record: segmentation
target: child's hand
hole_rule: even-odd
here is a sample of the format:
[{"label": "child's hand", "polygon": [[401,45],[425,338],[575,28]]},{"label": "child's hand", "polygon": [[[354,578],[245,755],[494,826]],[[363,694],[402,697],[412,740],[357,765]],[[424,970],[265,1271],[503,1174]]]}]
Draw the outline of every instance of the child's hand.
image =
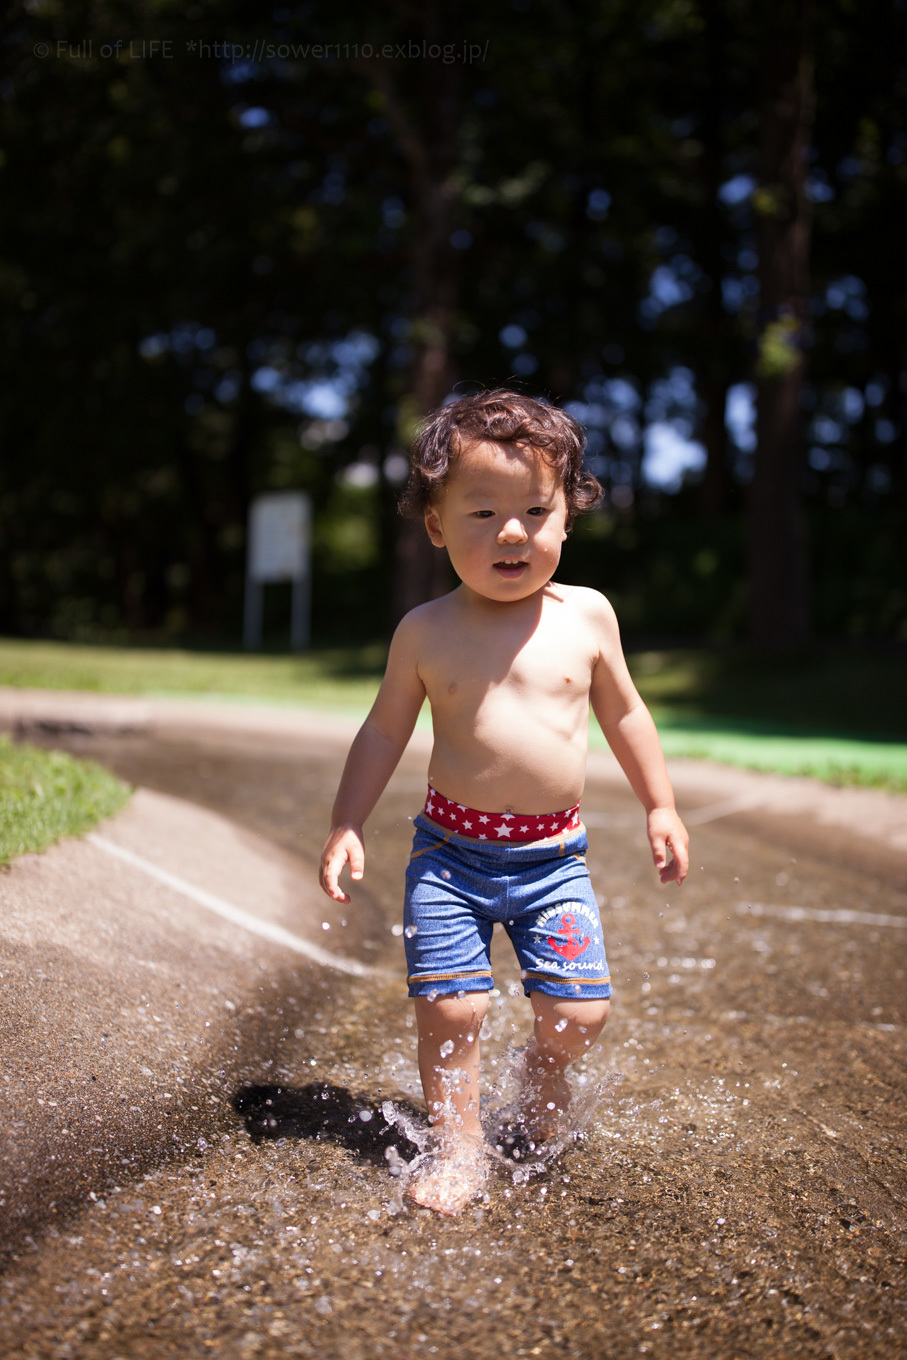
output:
[{"label": "child's hand", "polygon": [[320,884],[328,896],[337,902],[350,903],[350,897],[339,887],[338,878],[345,864],[349,862],[352,880],[357,881],[362,878],[364,870],[364,848],[361,828],[357,826],[342,825],[333,828],[322,851],[320,870]]},{"label": "child's hand", "polygon": [[[687,875],[689,864],[688,846],[689,842],[688,834],[674,808],[655,808],[647,816],[647,830],[654,861],[663,885],[675,879],[679,886]],[[668,849],[674,857],[668,861]]]}]

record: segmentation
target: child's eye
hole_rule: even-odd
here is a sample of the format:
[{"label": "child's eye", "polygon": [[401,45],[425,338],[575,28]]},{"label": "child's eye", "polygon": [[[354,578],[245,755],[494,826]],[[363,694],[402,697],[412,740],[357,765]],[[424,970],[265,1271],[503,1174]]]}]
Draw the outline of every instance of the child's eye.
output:
[{"label": "child's eye", "polygon": [[546,515],[548,511],[547,507],[539,506],[533,506],[528,510],[528,514],[537,517]]},{"label": "child's eye", "polygon": [[480,510],[473,512],[475,518],[486,519],[492,517],[494,512],[490,510]]}]

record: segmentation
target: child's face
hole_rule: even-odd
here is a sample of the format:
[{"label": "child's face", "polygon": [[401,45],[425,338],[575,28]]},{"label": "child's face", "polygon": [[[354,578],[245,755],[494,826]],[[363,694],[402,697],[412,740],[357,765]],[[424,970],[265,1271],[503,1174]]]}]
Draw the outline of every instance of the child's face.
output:
[{"label": "child's face", "polygon": [[510,444],[485,442],[466,445],[452,462],[445,488],[424,518],[433,545],[446,548],[455,571],[466,587],[484,597],[504,602],[524,599],[544,587],[556,571],[566,533],[567,508],[563,488],[556,474],[539,453]]}]

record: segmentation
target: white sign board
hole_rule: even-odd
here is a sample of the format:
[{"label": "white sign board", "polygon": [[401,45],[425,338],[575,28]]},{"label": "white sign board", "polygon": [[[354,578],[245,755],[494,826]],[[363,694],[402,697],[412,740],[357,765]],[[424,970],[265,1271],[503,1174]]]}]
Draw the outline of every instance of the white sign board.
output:
[{"label": "white sign board", "polygon": [[249,513],[244,622],[244,644],[247,649],[260,648],[262,639],[263,613],[263,588],[266,583],[292,581],[291,628],[291,644],[294,650],[303,650],[309,642],[311,522],[311,501],[304,492],[291,491],[263,494],[253,501]]},{"label": "white sign board", "polygon": [[307,574],[311,532],[310,499],[305,493],[292,491],[264,494],[255,499],[250,509],[247,575],[255,583],[298,580]]}]

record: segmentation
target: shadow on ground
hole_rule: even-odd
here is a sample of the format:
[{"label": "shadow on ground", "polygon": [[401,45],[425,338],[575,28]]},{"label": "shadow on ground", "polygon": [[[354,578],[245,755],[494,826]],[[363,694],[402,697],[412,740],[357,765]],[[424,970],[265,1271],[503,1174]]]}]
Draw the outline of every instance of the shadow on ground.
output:
[{"label": "shadow on ground", "polygon": [[[365,1161],[385,1163],[389,1149],[393,1149],[404,1159],[411,1160],[420,1151],[398,1127],[387,1122],[382,1106],[331,1083],[317,1082],[298,1088],[273,1085],[244,1085],[233,1098],[234,1109],[243,1117],[247,1132],[254,1143],[283,1138],[294,1138],[337,1143]],[[395,1106],[397,1110],[415,1119],[419,1118],[419,1113],[405,1102],[397,1100]]]}]

